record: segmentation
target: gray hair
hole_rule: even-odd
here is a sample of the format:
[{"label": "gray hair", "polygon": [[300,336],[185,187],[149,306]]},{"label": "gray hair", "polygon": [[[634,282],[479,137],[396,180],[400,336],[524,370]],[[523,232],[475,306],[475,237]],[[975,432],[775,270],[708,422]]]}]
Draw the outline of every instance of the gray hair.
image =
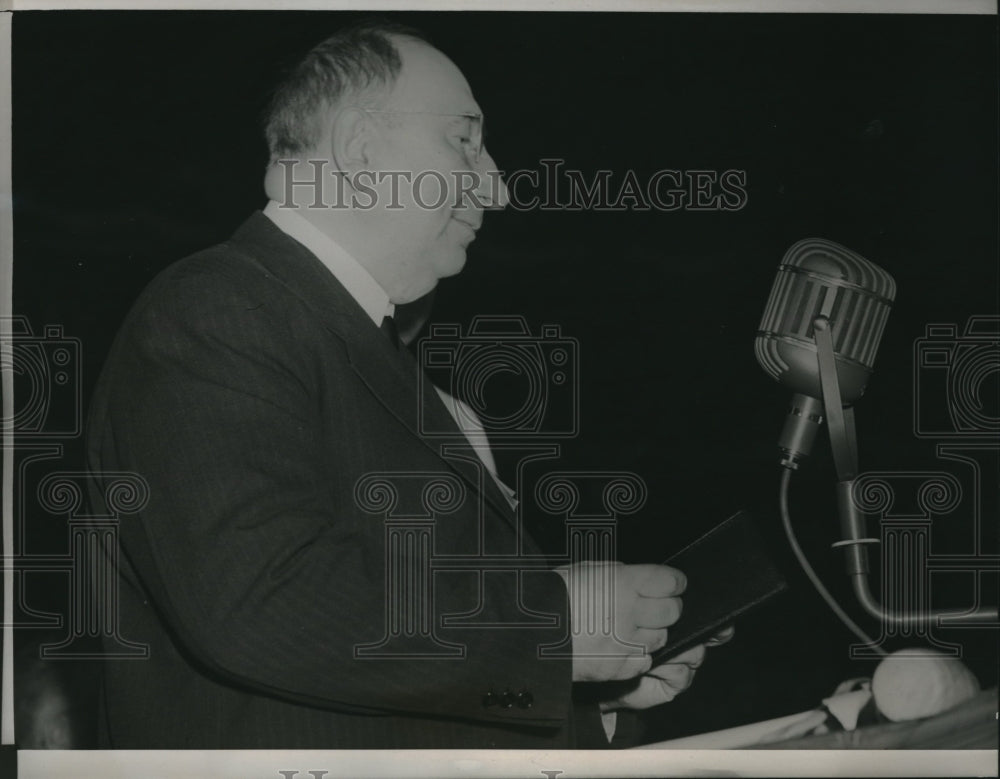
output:
[{"label": "gray hair", "polygon": [[339,31],[316,46],[288,72],[274,90],[264,118],[264,131],[272,163],[278,159],[297,156],[317,143],[322,131],[322,119],[326,111],[347,95],[356,95],[373,87],[387,87],[393,84],[401,69],[401,58],[392,37],[406,37],[425,42],[427,37],[415,29],[389,22],[367,21]]}]

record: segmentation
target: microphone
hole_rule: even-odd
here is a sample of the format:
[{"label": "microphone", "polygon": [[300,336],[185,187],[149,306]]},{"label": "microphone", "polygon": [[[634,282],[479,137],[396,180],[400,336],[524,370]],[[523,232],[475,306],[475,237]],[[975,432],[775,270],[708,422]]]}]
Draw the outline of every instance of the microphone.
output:
[{"label": "microphone", "polygon": [[[781,262],[755,340],[755,354],[763,370],[794,393],[779,443],[782,466],[794,471],[809,453],[824,414],[824,393],[835,396],[839,384],[840,407],[850,407],[864,393],[896,291],[895,281],[886,271],[839,244],[817,237],[799,241],[788,249]],[[834,358],[825,381],[819,366],[824,356],[817,342],[827,338]]]},{"label": "microphone", "polygon": [[845,552],[846,571],[859,604],[875,619],[911,629],[942,617],[955,624],[995,625],[998,609],[978,606],[972,612],[944,612],[920,607],[903,613],[881,605],[870,589],[867,546],[880,540],[866,536],[866,521],[853,497],[857,464],[857,455],[852,404],[863,395],[897,288],[892,277],[881,268],[848,249],[828,240],[812,238],[795,243],[783,257],[755,339],[755,354],[764,371],[795,393],[779,442],[783,469],[778,502],[786,536],[805,573],[836,614],[862,641],[880,653],[885,653],[853,622],[824,587],[795,539],[788,510],[788,488],[791,475],[808,455],[824,413],[829,417],[831,447],[839,479],[836,491],[842,539],[834,544]]}]

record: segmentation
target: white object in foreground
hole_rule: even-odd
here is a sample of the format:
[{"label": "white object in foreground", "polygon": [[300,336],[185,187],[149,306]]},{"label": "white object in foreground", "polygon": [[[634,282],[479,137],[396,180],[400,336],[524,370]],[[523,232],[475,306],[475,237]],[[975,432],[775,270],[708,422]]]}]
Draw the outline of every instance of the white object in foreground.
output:
[{"label": "white object in foreground", "polygon": [[981,689],[975,676],[959,659],[945,656],[936,650],[924,648],[902,649],[883,659],[875,670],[872,681],[872,691],[877,709],[891,721],[903,721],[932,716],[953,708],[976,695]]}]

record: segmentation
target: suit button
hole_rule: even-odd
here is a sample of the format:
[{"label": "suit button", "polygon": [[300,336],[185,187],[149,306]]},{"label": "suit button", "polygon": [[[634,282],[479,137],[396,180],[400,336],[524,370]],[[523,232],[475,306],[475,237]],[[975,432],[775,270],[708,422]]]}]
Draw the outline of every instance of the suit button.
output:
[{"label": "suit button", "polygon": [[511,708],[514,704],[516,700],[516,696],[507,689],[500,697],[502,708]]},{"label": "suit button", "polygon": [[499,704],[499,697],[491,690],[484,695],[482,699],[482,705],[487,708]]},{"label": "suit button", "polygon": [[531,708],[533,704],[533,695],[528,691],[522,691],[517,696],[517,704],[520,708],[525,709]]}]

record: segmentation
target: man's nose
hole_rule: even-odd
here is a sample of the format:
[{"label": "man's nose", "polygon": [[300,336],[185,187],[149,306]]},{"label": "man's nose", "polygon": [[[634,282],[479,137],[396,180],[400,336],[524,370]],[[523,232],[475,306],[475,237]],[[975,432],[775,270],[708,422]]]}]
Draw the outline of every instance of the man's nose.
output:
[{"label": "man's nose", "polygon": [[509,204],[509,193],[495,162],[488,151],[484,147],[479,162],[479,170],[478,185],[474,192],[477,199],[483,208],[490,209],[503,209]]}]

